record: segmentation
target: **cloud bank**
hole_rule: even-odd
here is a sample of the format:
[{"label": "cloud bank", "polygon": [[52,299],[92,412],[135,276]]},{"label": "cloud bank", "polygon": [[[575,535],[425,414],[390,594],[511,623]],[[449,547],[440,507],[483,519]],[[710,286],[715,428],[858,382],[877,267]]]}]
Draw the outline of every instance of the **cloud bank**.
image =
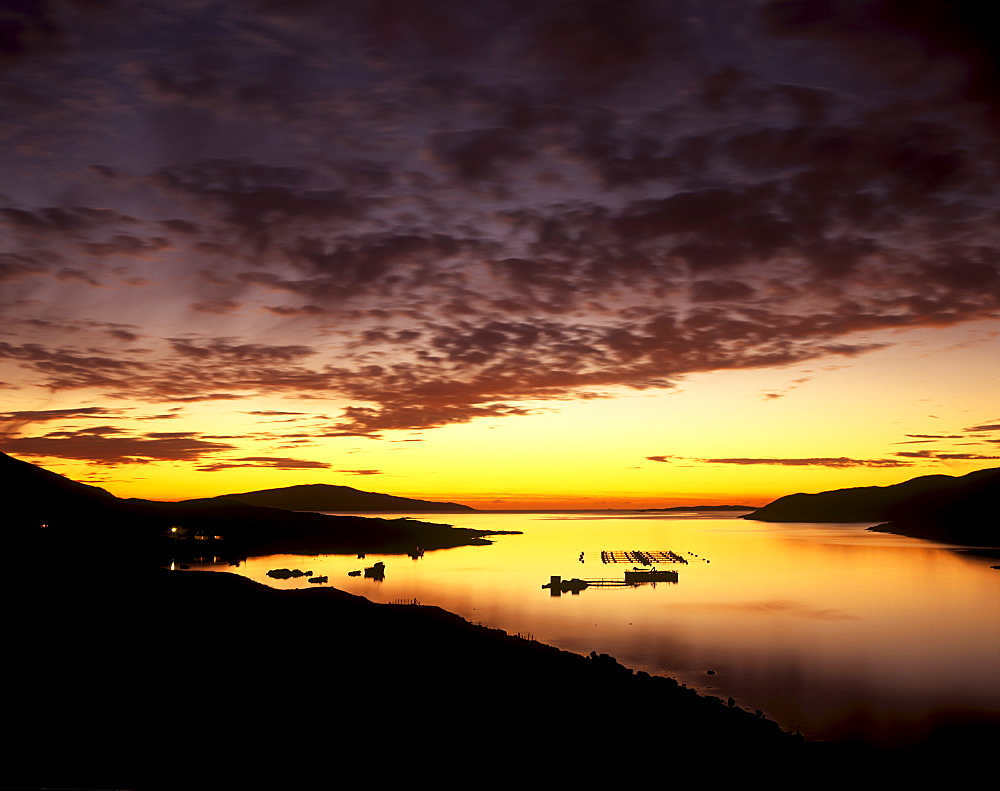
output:
[{"label": "cloud bank", "polygon": [[[605,395],[609,390],[667,388],[692,372],[782,365],[881,348],[872,332],[994,319],[1000,306],[996,40],[971,3],[831,2],[589,2],[533,5],[496,0],[465,7],[451,3],[202,2],[130,4],[109,1],[17,4],[7,11],[0,43],[0,157],[8,174],[0,198],[0,280],[6,331],[0,349],[5,383],[121,403],[178,404],[272,394],[319,399],[334,413],[327,432],[362,436],[530,413],[538,402]],[[121,436],[92,430],[7,439],[6,448],[28,454],[51,448],[93,459],[190,459],[227,443],[187,436]],[[725,464],[901,465],[895,459],[717,459]],[[283,457],[248,457],[231,463],[294,465]]]}]

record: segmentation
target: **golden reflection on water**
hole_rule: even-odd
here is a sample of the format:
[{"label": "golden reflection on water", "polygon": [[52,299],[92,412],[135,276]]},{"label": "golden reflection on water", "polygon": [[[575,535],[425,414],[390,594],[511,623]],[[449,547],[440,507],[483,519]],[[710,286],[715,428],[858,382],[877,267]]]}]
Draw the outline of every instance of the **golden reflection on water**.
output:
[{"label": "golden reflection on water", "polygon": [[[416,560],[404,555],[318,556],[282,555],[250,559],[237,568],[213,564],[210,568],[234,571],[277,588],[308,588],[308,578],[273,580],[265,576],[268,569],[295,568],[329,576],[331,586],[381,602],[417,600],[458,613],[470,621],[500,628],[580,653],[607,652],[629,667],[672,676],[702,691],[737,700],[811,736],[826,738],[862,737],[885,746],[921,737],[924,723],[938,712],[969,709],[985,717],[1000,713],[1000,619],[1000,571],[990,569],[990,561],[962,555],[934,543],[865,531],[866,525],[772,524],[729,518],[607,514],[479,513],[423,517],[464,527],[522,530],[525,535],[497,536],[493,545],[433,551]],[[601,550],[672,550],[689,560],[685,565],[658,566],[678,571],[678,583],[648,583],[634,587],[592,588],[555,597],[541,587],[553,574],[566,578],[621,578],[630,565],[600,563]],[[349,575],[378,561],[386,563],[383,582]]]}]

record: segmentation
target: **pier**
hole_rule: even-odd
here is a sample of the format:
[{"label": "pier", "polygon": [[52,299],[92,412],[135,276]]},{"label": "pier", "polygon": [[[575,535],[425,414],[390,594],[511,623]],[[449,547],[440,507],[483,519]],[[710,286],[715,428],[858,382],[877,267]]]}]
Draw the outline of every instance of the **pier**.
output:
[{"label": "pier", "polygon": [[559,575],[551,575],[549,583],[542,585],[542,589],[549,589],[552,596],[558,596],[567,592],[576,595],[583,589],[593,587],[634,587],[641,584],[655,584],[661,582],[677,584],[679,574],[675,571],[659,571],[654,569],[625,571],[624,579],[599,578],[583,579],[575,578],[568,580],[563,580]]}]

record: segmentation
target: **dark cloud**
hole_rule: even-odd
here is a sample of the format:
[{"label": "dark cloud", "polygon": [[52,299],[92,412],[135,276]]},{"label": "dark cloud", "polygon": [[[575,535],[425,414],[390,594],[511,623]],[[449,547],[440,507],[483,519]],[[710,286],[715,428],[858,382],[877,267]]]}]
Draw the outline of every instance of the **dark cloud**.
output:
[{"label": "dark cloud", "polygon": [[422,399],[418,405],[399,407],[395,405],[380,408],[348,407],[344,410],[344,421],[337,426],[343,430],[333,436],[344,436],[365,435],[372,432],[438,427],[456,423],[464,423],[477,418],[488,418],[530,414],[531,410],[503,403],[481,404],[477,403],[469,404],[447,398],[445,393],[441,399],[449,403],[435,403],[433,399]]},{"label": "dark cloud", "polygon": [[249,241],[256,250],[266,249],[273,243],[275,233],[284,234],[289,227],[306,227],[317,222],[328,224],[340,221],[356,221],[363,218],[372,200],[337,189],[309,189],[308,184],[312,176],[308,170],[233,160],[209,160],[193,165],[162,169],[152,178],[155,185],[179,197],[193,201],[195,206],[209,211],[214,221],[232,229],[237,239]]},{"label": "dark cloud", "polygon": [[1000,423],[987,423],[966,428],[965,431],[970,432],[974,432],[993,431],[1000,430]]},{"label": "dark cloud", "polygon": [[889,342],[870,333],[994,319],[1000,304],[996,130],[981,123],[995,75],[995,37],[970,3],[831,2],[553,2],[322,3],[300,2],[142,4],[123,19],[77,3],[16,3],[3,17],[0,152],[12,171],[0,200],[0,279],[11,292],[9,327],[0,351],[27,383],[54,391],[89,389],[108,398],[185,403],[283,394],[328,400],[344,407],[330,434],[358,436],[528,413],[522,402],[598,395],[610,388],[665,388],[689,372],[786,365],[831,355],[857,356]]},{"label": "dark cloud", "polygon": [[[877,468],[910,466],[911,462],[898,459],[859,459],[846,457],[792,458],[696,458],[661,455],[645,457],[651,461],[669,463],[674,460],[693,461],[704,463],[748,466],[765,465],[805,467],[846,468],[861,467]],[[925,458],[924,452],[916,453],[895,453],[894,456]]]},{"label": "dark cloud", "polygon": [[124,360],[102,355],[88,354],[71,349],[49,349],[39,344],[11,344],[0,341],[0,358],[12,359],[37,371],[44,379],[49,387],[55,389],[93,387],[105,389],[127,384],[129,376],[145,367],[141,362]]},{"label": "dark cloud", "polygon": [[509,129],[486,129],[470,131],[438,133],[430,142],[431,152],[438,163],[458,179],[473,182],[489,179],[497,179],[509,168],[528,159],[534,154],[534,150],[526,139]]},{"label": "dark cloud", "polygon": [[796,232],[791,222],[767,210],[775,199],[775,187],[769,183],[757,186],[735,189],[707,189],[694,192],[681,192],[664,199],[639,201],[630,205],[623,215],[612,221],[612,227],[619,237],[632,245],[639,245],[660,239],[672,240],[669,250],[696,271],[736,266],[740,264],[768,260],[793,242]]},{"label": "dark cloud", "polygon": [[827,467],[834,468],[865,467],[894,467],[907,466],[909,462],[893,459],[856,459],[845,457],[837,457],[833,458],[734,458],[700,459],[701,462],[717,464],[752,465],[805,466]]},{"label": "dark cloud", "polygon": [[231,300],[216,300],[194,303],[190,306],[192,310],[197,312],[221,315],[229,314],[241,308],[241,303]]},{"label": "dark cloud", "polygon": [[171,246],[169,240],[164,237],[155,237],[147,239],[128,234],[114,234],[108,240],[100,242],[87,242],[80,244],[80,248],[88,254],[95,257],[106,258],[113,256],[125,256],[145,258],[163,249]]},{"label": "dark cloud", "polygon": [[147,434],[142,436],[119,436],[124,432],[112,427],[103,426],[73,431],[58,431],[36,437],[0,437],[0,449],[18,456],[33,456],[85,460],[96,464],[111,465],[128,463],[143,464],[155,461],[196,461],[207,455],[234,449],[234,445],[203,440],[188,432]]},{"label": "dark cloud", "polygon": [[808,0],[772,0],[761,7],[761,13],[774,34],[832,42],[844,52],[896,82],[907,84],[936,77],[946,79],[946,87],[958,91],[964,98],[987,105],[994,110],[1000,94],[1000,62],[997,57],[1000,41],[993,25],[988,22],[983,5],[972,0],[943,3],[935,2],[914,3],[903,0],[870,0],[866,2],[812,2]]},{"label": "dark cloud", "polygon": [[0,253],[0,281],[11,281],[21,279],[25,277],[42,273],[48,268],[46,263],[28,254],[18,254]]},{"label": "dark cloud", "polygon": [[164,400],[188,403],[193,402],[220,400],[238,400],[246,398],[246,394],[218,393],[203,393],[203,394],[191,396],[183,396],[167,394],[163,394],[157,397]]},{"label": "dark cloud", "polygon": [[696,302],[716,302],[748,299],[755,294],[755,290],[745,282],[730,280],[701,280],[692,284],[691,299]]},{"label": "dark cloud", "polygon": [[84,407],[80,408],[71,408],[47,410],[25,410],[0,413],[0,437],[16,435],[29,426],[38,423],[84,419],[104,418],[117,415],[117,411],[101,407]]},{"label": "dark cloud", "polygon": [[22,57],[55,46],[61,38],[64,31],[53,9],[54,3],[43,1],[13,0],[6,5],[0,20],[0,58],[11,59]]},{"label": "dark cloud", "polygon": [[330,466],[326,463],[282,457],[254,456],[214,462],[198,466],[197,470],[210,472],[228,469],[253,468],[266,468],[292,470],[297,469],[324,469]]},{"label": "dark cloud", "polygon": [[300,316],[312,316],[323,315],[329,313],[327,309],[314,305],[306,305],[298,307],[282,306],[268,306],[264,309],[279,316],[289,317]]},{"label": "dark cloud", "polygon": [[34,234],[70,234],[90,229],[106,227],[115,224],[137,222],[134,218],[109,209],[76,206],[68,207],[48,207],[35,210],[27,210],[10,206],[0,209],[0,218],[11,230]]},{"label": "dark cloud", "polygon": [[216,360],[260,362],[269,363],[293,361],[316,353],[315,349],[300,345],[236,344],[227,339],[216,339],[200,342],[179,338],[169,340],[173,350],[182,356],[202,360]]},{"label": "dark cloud", "polygon": [[929,450],[906,452],[897,452],[892,455],[900,457],[911,458],[948,460],[990,460],[1000,458],[997,456],[987,455],[976,453],[951,453]]},{"label": "dark cloud", "polygon": [[653,60],[662,59],[667,61],[686,55],[685,27],[661,5],[637,0],[589,0],[581,3],[559,2],[544,7],[540,24],[533,30],[532,45],[534,54],[540,61],[553,66],[559,89],[588,92],[606,91],[617,84],[634,77]]},{"label": "dark cloud", "polygon": [[272,410],[256,410],[246,412],[245,414],[260,416],[301,416],[306,415],[309,413]]},{"label": "dark cloud", "polygon": [[0,420],[20,422],[44,422],[56,420],[63,420],[69,418],[90,418],[96,416],[105,416],[115,414],[113,410],[100,407],[83,407],[81,408],[74,408],[47,410],[28,410],[0,413]]}]

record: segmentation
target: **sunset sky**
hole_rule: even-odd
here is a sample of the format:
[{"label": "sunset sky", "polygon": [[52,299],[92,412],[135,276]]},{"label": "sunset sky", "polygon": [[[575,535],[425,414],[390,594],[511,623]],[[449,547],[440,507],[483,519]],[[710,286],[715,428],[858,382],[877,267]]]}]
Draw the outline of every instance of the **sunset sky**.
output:
[{"label": "sunset sky", "polygon": [[171,500],[306,483],[328,483],[487,508],[650,507],[704,502],[761,504],[781,495],[1000,466],[1000,46],[981,4],[924,0],[659,1],[389,0],[9,0],[0,6],[0,451],[124,496]]}]

